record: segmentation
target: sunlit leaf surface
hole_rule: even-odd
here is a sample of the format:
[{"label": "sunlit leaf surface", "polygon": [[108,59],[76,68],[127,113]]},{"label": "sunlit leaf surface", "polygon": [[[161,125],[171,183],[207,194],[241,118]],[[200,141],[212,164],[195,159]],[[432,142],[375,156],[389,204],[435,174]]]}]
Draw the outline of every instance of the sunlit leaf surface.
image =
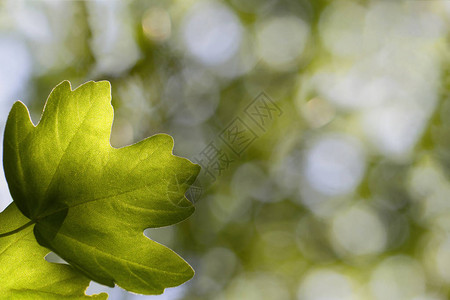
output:
[{"label": "sunlit leaf surface", "polygon": [[[90,280],[68,265],[49,263],[44,258],[49,252],[49,250],[39,245],[34,237],[31,226],[16,234],[0,238],[0,299],[96,299],[107,299],[107,294],[91,296],[86,296],[84,292],[89,284]],[[21,214],[13,202],[7,209],[0,214],[0,234],[18,228],[29,220]]]},{"label": "sunlit leaf surface", "polygon": [[160,294],[164,288],[179,285],[193,277],[193,270],[182,258],[168,248],[145,237],[143,233],[145,228],[166,226],[182,221],[193,213],[194,207],[184,196],[186,190],[199,172],[199,167],[186,159],[172,155],[173,139],[165,134],[155,135],[136,144],[118,149],[111,147],[109,139],[113,118],[109,82],[89,82],[72,91],[68,81],[57,86],[50,95],[38,126],[33,126],[26,107],[20,102],[15,103],[9,115],[5,131],[4,146],[4,168],[10,191],[18,208],[26,217],[34,222],[34,234],[40,244],[52,250],[89,278],[109,286],[116,284],[130,291],[145,294]]}]

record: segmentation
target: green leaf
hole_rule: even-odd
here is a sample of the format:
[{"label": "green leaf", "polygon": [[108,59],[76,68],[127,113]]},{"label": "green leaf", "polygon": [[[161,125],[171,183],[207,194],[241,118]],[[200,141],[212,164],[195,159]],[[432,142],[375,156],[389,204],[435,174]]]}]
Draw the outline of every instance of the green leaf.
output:
[{"label": "green leaf", "polygon": [[[0,299],[72,299],[107,299],[107,294],[88,296],[83,293],[89,285],[90,280],[68,265],[49,263],[44,258],[50,251],[37,243],[33,235],[32,228],[29,227],[17,233],[6,237],[0,238]],[[14,203],[13,203],[0,214],[1,226],[0,234],[15,229],[30,220],[23,216]]]},{"label": "green leaf", "polygon": [[143,233],[145,228],[166,226],[182,221],[193,213],[195,207],[183,196],[198,174],[200,168],[186,159],[172,155],[173,140],[169,135],[159,134],[132,145],[117,149],[110,146],[110,134],[113,118],[109,82],[89,82],[72,91],[69,82],[65,81],[58,85],[51,93],[47,101],[39,125],[33,126],[27,108],[22,102],[16,102],[10,112],[5,129],[3,163],[9,188],[16,205],[25,216],[36,223],[34,233],[38,243],[52,250],[88,277],[100,283],[110,286],[116,284],[129,291],[144,294],[161,294],[166,287],[177,286],[190,279],[194,273],[191,267],[173,251],[145,237]]}]

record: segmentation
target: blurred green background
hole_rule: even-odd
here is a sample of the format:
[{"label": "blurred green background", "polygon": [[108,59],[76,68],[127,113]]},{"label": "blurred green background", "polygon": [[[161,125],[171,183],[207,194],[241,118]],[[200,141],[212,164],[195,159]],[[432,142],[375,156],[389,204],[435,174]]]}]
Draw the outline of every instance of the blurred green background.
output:
[{"label": "blurred green background", "polygon": [[[89,293],[108,290],[111,299],[170,299],[429,300],[450,299],[450,1],[333,1],[329,0],[129,1],[32,1],[0,0],[0,128],[1,132],[13,101],[20,99],[28,105],[35,123],[52,88],[63,80],[70,80],[74,88],[90,79],[111,81],[115,115],[111,143],[116,147],[127,145],[159,132],[171,134],[175,140],[174,153],[206,165],[189,196],[196,204],[196,213],[186,221],[174,226],[146,231],[147,235],[179,252],[196,270],[195,278],[180,287],[168,289],[162,296],[141,296],[92,284]],[[0,211],[11,201],[3,175],[0,182]]]}]

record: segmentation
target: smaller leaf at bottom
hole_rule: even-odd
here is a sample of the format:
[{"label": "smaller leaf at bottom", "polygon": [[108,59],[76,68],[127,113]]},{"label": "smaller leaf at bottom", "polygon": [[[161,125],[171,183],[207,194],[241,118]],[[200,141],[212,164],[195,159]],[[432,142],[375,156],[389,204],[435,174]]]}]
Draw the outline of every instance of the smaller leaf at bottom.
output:
[{"label": "smaller leaf at bottom", "polygon": [[[90,280],[68,265],[50,263],[45,260],[45,256],[51,251],[38,244],[33,234],[33,227],[29,226],[14,234],[0,238],[0,299],[19,299],[24,300],[31,299],[36,300],[43,299],[47,300],[58,299],[107,299],[107,294],[103,293],[99,295],[87,296],[85,291],[89,284]],[[11,231],[20,227],[30,221],[19,211],[14,203],[13,203],[0,213],[0,234]]]}]

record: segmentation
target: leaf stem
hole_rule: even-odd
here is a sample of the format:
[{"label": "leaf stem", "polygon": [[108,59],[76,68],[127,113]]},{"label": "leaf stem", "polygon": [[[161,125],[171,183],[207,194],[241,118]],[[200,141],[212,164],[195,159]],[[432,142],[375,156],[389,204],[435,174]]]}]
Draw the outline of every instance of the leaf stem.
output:
[{"label": "leaf stem", "polygon": [[0,238],[15,234],[28,227],[34,224],[37,221],[30,220],[32,221],[30,221],[22,226],[14,230],[4,233],[0,233]]}]

